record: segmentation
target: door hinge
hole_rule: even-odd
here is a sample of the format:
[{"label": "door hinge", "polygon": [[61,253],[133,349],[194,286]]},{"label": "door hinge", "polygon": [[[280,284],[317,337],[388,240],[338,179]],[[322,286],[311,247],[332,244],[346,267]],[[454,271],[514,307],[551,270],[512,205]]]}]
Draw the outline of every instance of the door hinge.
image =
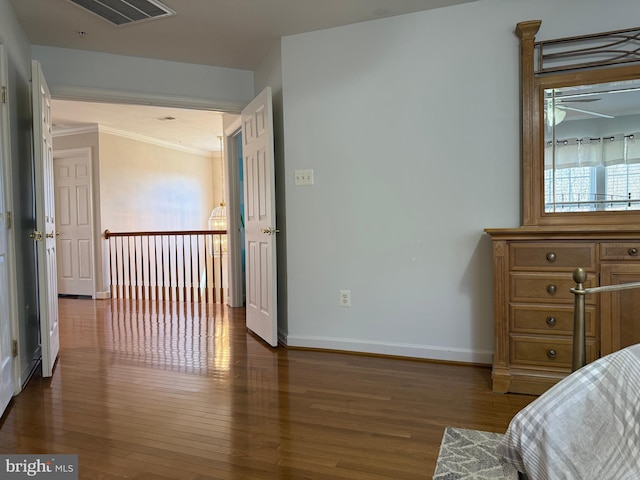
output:
[{"label": "door hinge", "polygon": [[7,212],[6,215],[6,227],[7,229],[11,229],[12,227],[12,212]]},{"label": "door hinge", "polygon": [[18,342],[17,340],[13,340],[12,345],[12,355],[13,357],[17,357],[18,355]]},{"label": "door hinge", "polygon": [[1,102],[5,104],[7,103],[8,99],[7,87],[6,86],[2,86],[1,89]]}]

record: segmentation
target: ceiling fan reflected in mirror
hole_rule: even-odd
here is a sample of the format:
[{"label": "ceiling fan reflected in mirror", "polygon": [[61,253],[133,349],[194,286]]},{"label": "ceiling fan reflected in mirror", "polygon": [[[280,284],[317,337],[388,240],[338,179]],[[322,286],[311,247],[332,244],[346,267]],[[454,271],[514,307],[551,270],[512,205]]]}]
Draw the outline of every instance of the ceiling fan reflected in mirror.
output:
[{"label": "ceiling fan reflected in mirror", "polygon": [[557,125],[563,121],[566,117],[567,111],[571,111],[588,115],[604,118],[612,119],[616,117],[611,115],[576,107],[577,106],[565,105],[568,103],[587,103],[599,101],[602,98],[567,98],[565,99],[558,98],[554,99],[547,99],[547,106],[545,114],[548,126]]},{"label": "ceiling fan reflected in mirror", "polygon": [[603,118],[607,118],[611,119],[616,117],[611,115],[597,112],[576,107],[572,106],[564,105],[567,103],[585,103],[597,101],[601,100],[601,98],[592,98],[586,99],[560,99],[556,101],[556,107],[561,109],[568,110],[595,116]]}]

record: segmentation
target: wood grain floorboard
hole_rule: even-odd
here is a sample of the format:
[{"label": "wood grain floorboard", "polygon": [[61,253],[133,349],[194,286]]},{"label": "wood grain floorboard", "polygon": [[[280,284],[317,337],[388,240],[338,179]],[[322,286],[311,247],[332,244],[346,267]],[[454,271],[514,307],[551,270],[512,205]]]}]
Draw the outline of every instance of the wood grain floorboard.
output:
[{"label": "wood grain floorboard", "polygon": [[61,350],[52,379],[44,379],[36,375],[10,405],[0,422],[0,453],[78,454],[80,479],[190,480],[349,479],[356,480],[431,479],[445,426],[504,432],[513,415],[535,398],[529,395],[492,394],[489,367],[451,364],[341,353],[268,347],[245,328],[244,310],[212,305],[118,301],[59,298]]}]

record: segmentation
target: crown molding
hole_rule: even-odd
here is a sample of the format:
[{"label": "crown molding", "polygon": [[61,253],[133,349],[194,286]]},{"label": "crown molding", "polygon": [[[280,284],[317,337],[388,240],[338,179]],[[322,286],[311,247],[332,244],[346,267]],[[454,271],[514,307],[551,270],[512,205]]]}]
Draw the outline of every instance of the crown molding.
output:
[{"label": "crown molding", "polygon": [[90,133],[105,133],[162,147],[202,156],[211,157],[213,152],[205,150],[187,147],[170,142],[164,141],[141,135],[97,124],[61,129],[53,132],[53,137],[58,137]]}]

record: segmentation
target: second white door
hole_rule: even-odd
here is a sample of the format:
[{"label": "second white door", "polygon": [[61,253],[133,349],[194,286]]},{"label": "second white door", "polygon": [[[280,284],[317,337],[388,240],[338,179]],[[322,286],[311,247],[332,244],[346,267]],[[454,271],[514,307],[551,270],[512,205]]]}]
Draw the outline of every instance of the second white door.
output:
[{"label": "second white door", "polygon": [[54,173],[56,221],[58,233],[57,254],[58,294],[94,296],[93,240],[92,231],[92,193],[91,148],[86,148],[54,151]]},{"label": "second white door", "polygon": [[246,283],[246,322],[248,328],[274,347],[278,345],[277,299],[276,227],[274,161],[274,144],[271,89],[267,86],[242,112],[241,119],[242,123],[245,214]]},{"label": "second white door", "polygon": [[34,152],[36,223],[37,229],[31,235],[37,246],[39,313],[41,335],[40,339],[42,352],[42,377],[51,377],[59,350],[59,326],[56,265],[56,234],[53,171],[52,127],[51,108],[51,96],[40,65],[37,61],[32,61],[32,77]]}]

